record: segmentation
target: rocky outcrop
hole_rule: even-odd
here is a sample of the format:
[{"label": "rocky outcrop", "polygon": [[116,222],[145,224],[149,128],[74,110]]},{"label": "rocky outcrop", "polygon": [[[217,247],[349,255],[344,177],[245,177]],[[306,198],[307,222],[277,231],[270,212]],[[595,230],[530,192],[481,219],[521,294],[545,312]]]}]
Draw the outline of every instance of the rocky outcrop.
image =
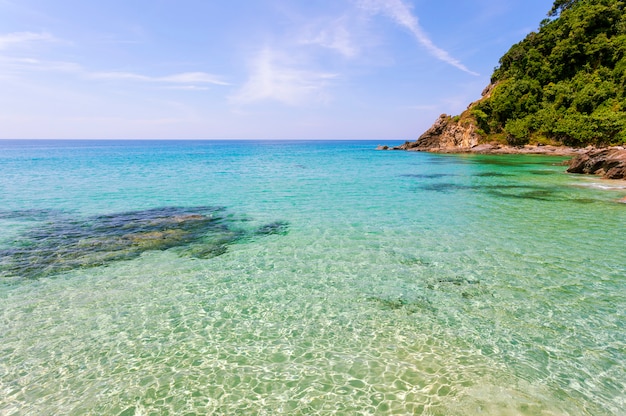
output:
[{"label": "rocky outcrop", "polygon": [[430,128],[419,137],[417,141],[405,143],[392,149],[397,150],[434,151],[460,150],[469,149],[477,145],[481,137],[477,132],[474,124],[469,122],[463,123],[454,118],[443,113]]},{"label": "rocky outcrop", "polygon": [[592,174],[601,175],[605,178],[610,179],[626,179],[626,150],[622,147],[615,147],[611,148],[591,150],[583,154],[578,155],[571,160],[567,172],[572,173]]},{"label": "rocky outcrop", "polygon": [[[441,114],[432,126],[415,141],[411,142],[407,141],[403,145],[391,148],[393,150],[406,150],[421,151],[444,152],[465,152],[469,151],[480,144],[482,138],[478,131],[474,118],[470,114],[470,110],[478,103],[489,98],[497,84],[489,84],[482,92],[482,97],[477,101],[469,104],[468,108],[459,116],[453,117],[446,114]],[[382,147],[379,148],[382,150],[389,150]]]},{"label": "rocky outcrop", "polygon": [[482,137],[477,133],[477,128],[471,119],[452,117],[442,114],[432,126],[415,141],[411,142],[408,141],[399,146],[391,147],[379,145],[376,150],[395,150],[424,151],[440,153],[466,153],[489,154],[547,154],[557,156],[573,156],[583,152],[587,149],[576,149],[564,146],[538,145],[510,146],[498,143],[480,143]]}]

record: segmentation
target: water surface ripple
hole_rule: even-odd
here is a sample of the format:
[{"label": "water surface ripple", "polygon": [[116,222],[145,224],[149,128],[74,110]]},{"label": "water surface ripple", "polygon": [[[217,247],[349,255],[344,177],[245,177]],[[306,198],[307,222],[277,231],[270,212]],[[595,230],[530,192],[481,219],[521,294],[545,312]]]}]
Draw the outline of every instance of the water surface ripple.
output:
[{"label": "water surface ripple", "polygon": [[[373,142],[16,142],[0,141],[0,254],[0,415],[163,415],[167,414],[344,415],[620,415],[626,407],[626,267],[623,238],[626,227],[626,205],[614,202],[624,196],[623,183],[563,174],[562,159],[538,156],[474,156],[375,151]],[[55,266],[69,249],[71,267]],[[107,261],[93,262],[95,252]]]}]

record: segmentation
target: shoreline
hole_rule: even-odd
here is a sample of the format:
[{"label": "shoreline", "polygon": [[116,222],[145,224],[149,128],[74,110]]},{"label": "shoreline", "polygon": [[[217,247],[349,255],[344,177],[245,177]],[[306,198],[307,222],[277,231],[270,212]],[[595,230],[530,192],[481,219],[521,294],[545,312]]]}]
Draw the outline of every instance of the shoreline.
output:
[{"label": "shoreline", "polygon": [[561,156],[575,156],[599,149],[594,147],[580,148],[576,148],[564,146],[544,145],[535,145],[513,146],[498,144],[481,144],[470,147],[422,147],[418,146],[412,147],[408,144],[412,142],[406,142],[405,144],[392,147],[379,145],[376,150],[401,150],[415,152],[424,152],[448,154],[531,154]]},{"label": "shoreline", "polygon": [[626,180],[626,147],[620,146],[598,148],[591,146],[584,148],[575,148],[566,146],[544,145],[533,145],[515,146],[496,144],[480,144],[469,147],[461,146],[421,146],[415,142],[406,142],[402,145],[391,147],[384,145],[377,146],[376,150],[402,150],[412,152],[425,152],[447,154],[471,154],[494,155],[544,155],[564,157],[572,157],[569,161],[563,163],[570,167],[566,170],[571,173],[600,175],[606,179]]},{"label": "shoreline", "polygon": [[[521,154],[519,155],[528,154],[562,156],[574,156],[586,153],[595,148],[584,148],[580,149],[564,146],[542,145],[535,145],[513,146],[494,144],[480,144],[470,148],[456,149],[445,148],[439,149],[431,149],[427,150],[436,153],[462,153],[485,154],[503,154],[508,155]],[[419,149],[407,149],[410,151],[419,151]]]},{"label": "shoreline", "polygon": [[[610,180],[626,181],[626,148],[622,146],[599,148],[590,146],[585,148],[576,148],[564,146],[544,145],[535,145],[513,146],[497,144],[480,144],[470,147],[435,147],[419,146],[407,141],[403,145],[391,147],[383,145],[378,145],[377,150],[402,150],[412,152],[424,152],[446,154],[469,154],[492,155],[542,155],[564,157],[570,157],[569,160],[564,161],[563,165],[568,166],[566,173],[591,175]],[[626,195],[615,202],[626,204]]]}]

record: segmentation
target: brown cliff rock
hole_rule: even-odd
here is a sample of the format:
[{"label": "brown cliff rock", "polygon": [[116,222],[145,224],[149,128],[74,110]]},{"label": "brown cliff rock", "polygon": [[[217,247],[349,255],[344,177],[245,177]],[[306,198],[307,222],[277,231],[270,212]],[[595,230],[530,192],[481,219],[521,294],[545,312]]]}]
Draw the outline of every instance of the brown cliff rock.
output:
[{"label": "brown cliff rock", "polygon": [[446,150],[457,150],[461,151],[478,145],[481,136],[476,132],[476,126],[472,123],[462,123],[443,113],[429,129],[420,136],[416,142],[407,142],[402,145],[395,148],[397,150],[439,151]]},{"label": "brown cliff rock", "polygon": [[601,175],[605,178],[610,179],[626,179],[626,149],[619,147],[614,148],[598,149],[590,151],[575,157],[569,162],[569,167],[566,172],[573,173],[594,174]]}]

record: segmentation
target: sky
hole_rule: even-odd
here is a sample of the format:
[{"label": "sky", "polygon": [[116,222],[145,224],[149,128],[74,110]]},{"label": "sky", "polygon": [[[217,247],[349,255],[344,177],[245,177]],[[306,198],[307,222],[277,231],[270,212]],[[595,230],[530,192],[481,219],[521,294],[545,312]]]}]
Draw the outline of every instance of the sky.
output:
[{"label": "sky", "polygon": [[0,139],[40,138],[59,139],[348,139],[415,140],[443,113],[457,115],[480,96],[503,53],[536,29],[551,7],[553,0],[436,0],[117,0],[95,1],[71,0],[0,0]]}]

